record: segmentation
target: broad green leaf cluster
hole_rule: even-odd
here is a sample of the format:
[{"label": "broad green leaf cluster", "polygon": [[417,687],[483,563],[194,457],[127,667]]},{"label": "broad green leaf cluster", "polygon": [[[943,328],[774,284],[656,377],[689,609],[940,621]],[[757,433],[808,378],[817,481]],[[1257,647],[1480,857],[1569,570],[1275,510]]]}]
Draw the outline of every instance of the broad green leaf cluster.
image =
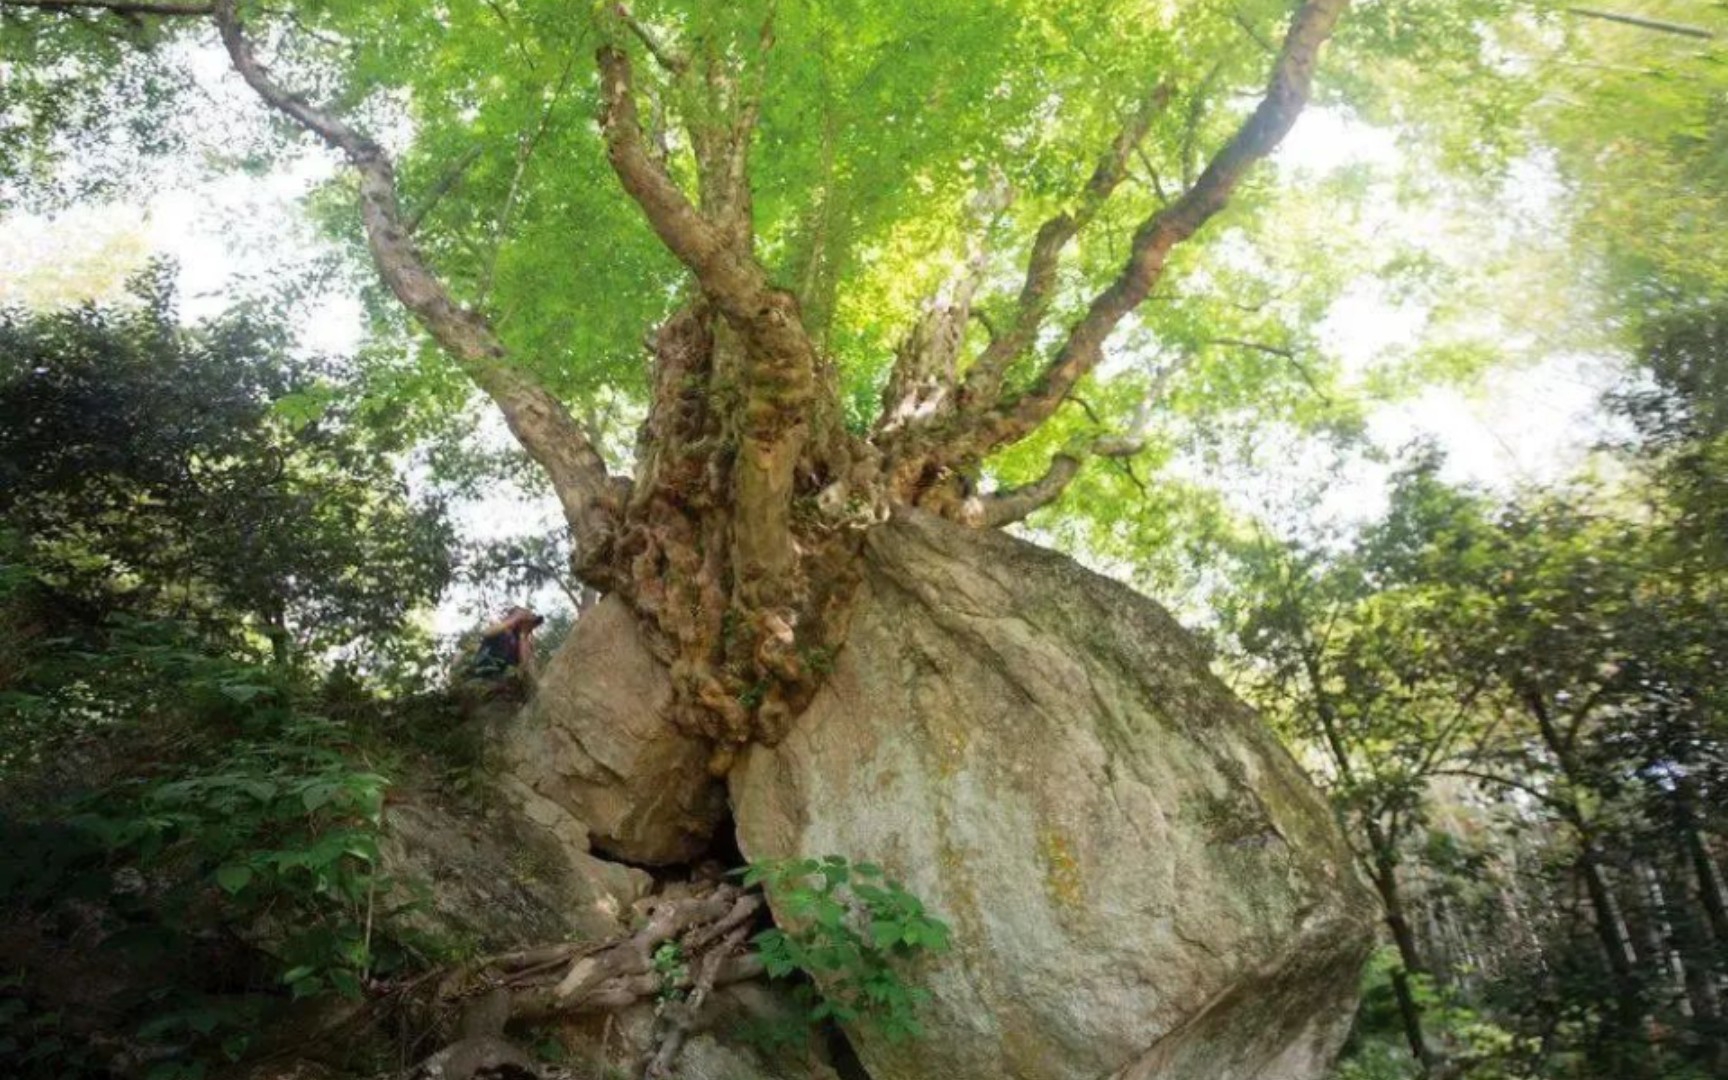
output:
[{"label": "broad green leaf cluster", "polygon": [[827,1021],[874,1026],[891,1042],[916,1037],[923,1033],[915,1014],[929,994],[908,980],[909,965],[920,955],[942,953],[949,948],[950,930],[946,924],[926,911],[921,901],[874,864],[832,855],[820,859],[784,860],[752,863],[741,872],[744,885],[761,885],[773,904],[780,927],[761,932],[753,939],[770,977],[781,980],[800,972],[816,981],[814,995],[807,984],[796,985],[794,993],[805,1003],[810,1023]]}]

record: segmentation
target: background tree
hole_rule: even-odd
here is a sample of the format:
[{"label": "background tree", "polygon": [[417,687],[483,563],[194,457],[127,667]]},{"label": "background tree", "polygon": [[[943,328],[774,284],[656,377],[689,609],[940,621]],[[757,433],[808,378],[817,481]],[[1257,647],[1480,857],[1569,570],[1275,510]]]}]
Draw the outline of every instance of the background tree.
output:
[{"label": "background tree", "polygon": [[[1681,518],[1626,501],[1628,489],[1591,487],[1529,492],[1506,504],[1443,484],[1431,456],[1402,473],[1386,515],[1341,547],[1293,549],[1260,544],[1234,582],[1249,589],[1228,623],[1252,695],[1279,719],[1299,749],[1315,755],[1381,896],[1398,959],[1389,972],[1403,1035],[1424,1070],[1450,1057],[1451,1067],[1538,1076],[1577,1075],[1691,1075],[1721,1062],[1721,805],[1720,628],[1713,615],[1721,571],[1701,569],[1701,549],[1673,527]],[[1411,982],[1412,972],[1432,977],[1442,996]],[[1512,1035],[1483,1040],[1482,1018]],[[1676,572],[1675,558],[1692,560],[1693,572]]]},{"label": "background tree", "polygon": [[346,375],[335,365],[296,358],[279,321],[264,311],[245,309],[193,329],[179,326],[165,267],[137,281],[135,306],[0,315],[0,412],[18,419],[0,429],[0,508],[23,551],[17,556],[53,594],[60,627],[99,627],[111,613],[174,618],[202,625],[215,634],[249,631],[270,642],[281,661],[305,649],[359,646],[389,636],[416,609],[436,599],[450,576],[452,536],[438,503],[412,500],[399,477],[388,432],[376,423],[358,424],[344,405]]},{"label": "background tree", "polygon": [[1424,1001],[1433,971],[1411,918],[1401,866],[1426,829],[1434,779],[1467,756],[1483,736],[1481,699],[1488,680],[1459,651],[1459,640],[1431,632],[1434,616],[1455,601],[1418,565],[1422,548],[1436,541],[1436,534],[1482,527],[1478,507],[1437,481],[1438,457],[1431,451],[1418,455],[1395,480],[1388,517],[1365,530],[1345,553],[1324,542],[1282,544],[1263,532],[1228,551],[1230,592],[1219,606],[1231,664],[1244,676],[1238,684],[1278,721],[1288,739],[1318,756],[1318,775],[1357,844],[1361,866],[1379,894],[1398,959],[1389,976],[1409,1050],[1426,1071],[1437,1067],[1446,1051],[1423,1026]]}]

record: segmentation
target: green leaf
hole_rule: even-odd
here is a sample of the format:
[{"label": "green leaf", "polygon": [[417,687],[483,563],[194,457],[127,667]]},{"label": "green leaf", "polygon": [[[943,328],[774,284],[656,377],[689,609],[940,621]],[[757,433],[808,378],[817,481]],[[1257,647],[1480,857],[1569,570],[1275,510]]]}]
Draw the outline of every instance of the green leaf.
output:
[{"label": "green leaf", "polygon": [[269,687],[240,683],[231,683],[220,685],[219,690],[222,695],[239,704],[246,704],[271,691]]},{"label": "green leaf", "polygon": [[228,864],[218,868],[215,872],[216,882],[232,896],[243,890],[253,879],[253,869],[243,864]]},{"label": "green leaf", "polygon": [[871,923],[872,938],[877,948],[887,948],[900,939],[905,931],[904,925],[900,922],[889,920],[881,920]]},{"label": "green leaf", "polygon": [[350,1000],[360,1000],[363,996],[363,989],[359,978],[354,972],[340,968],[330,969],[326,974],[331,984],[339,995]]}]

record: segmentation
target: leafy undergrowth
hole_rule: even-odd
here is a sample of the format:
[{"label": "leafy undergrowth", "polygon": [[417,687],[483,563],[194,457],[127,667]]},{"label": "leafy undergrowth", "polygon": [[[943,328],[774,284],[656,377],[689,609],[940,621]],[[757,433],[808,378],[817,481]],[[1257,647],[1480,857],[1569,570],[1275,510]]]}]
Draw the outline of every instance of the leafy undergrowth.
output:
[{"label": "leafy undergrowth", "polygon": [[922,954],[939,954],[950,948],[949,926],[926,911],[922,902],[875,865],[830,854],[822,859],[780,860],[755,863],[738,872],[746,886],[761,884],[787,927],[765,930],[754,939],[770,978],[782,979],[801,971],[815,981],[794,983],[791,991],[812,1024],[828,1021],[874,1026],[892,1043],[923,1035],[916,1012],[928,999],[929,993],[905,981],[904,973]]},{"label": "leafy undergrowth", "polygon": [[[487,722],[515,705],[508,690],[477,699],[439,694],[380,696],[341,676],[312,684],[292,668],[224,653],[184,626],[162,621],[115,620],[100,641],[37,641],[37,659],[7,685],[0,721],[8,738],[0,755],[0,805],[6,806],[0,860],[0,907],[13,929],[0,944],[0,1060],[18,1080],[84,1080],[117,1075],[155,1080],[201,1080],[266,1051],[317,1014],[375,1006],[420,973],[460,957],[464,946],[409,929],[428,892],[421,883],[394,881],[379,864],[393,778],[485,805]],[[769,894],[784,927],[763,929],[751,943],[797,1008],[785,1023],[729,1033],[766,1049],[797,1043],[832,1023],[873,1026],[895,1042],[922,1034],[916,1014],[927,995],[908,980],[918,957],[948,948],[949,929],[877,866],[832,856],[751,865],[733,873]],[[356,1076],[387,1067],[395,1032],[376,1010],[348,1049]],[[676,977],[684,961],[673,949],[655,957],[661,974]]]},{"label": "leafy undergrowth", "polygon": [[[438,959],[438,946],[400,929],[403,906],[383,907],[381,897],[399,895],[377,865],[389,771],[354,729],[319,712],[320,697],[278,666],[215,653],[186,629],[168,622],[117,621],[98,650],[73,642],[41,642],[50,658],[9,689],[4,705],[5,854],[0,859],[0,895],[15,925],[36,930],[7,943],[11,962],[23,964],[0,1003],[0,1054],[20,1077],[104,1075],[113,1061],[153,1080],[196,1078],[247,1053],[258,1031],[303,999],[328,996],[359,1001],[370,984]],[[53,965],[111,969],[111,977],[63,993],[45,994],[42,968]],[[82,1062],[62,1051],[73,1044],[83,1049]]]}]

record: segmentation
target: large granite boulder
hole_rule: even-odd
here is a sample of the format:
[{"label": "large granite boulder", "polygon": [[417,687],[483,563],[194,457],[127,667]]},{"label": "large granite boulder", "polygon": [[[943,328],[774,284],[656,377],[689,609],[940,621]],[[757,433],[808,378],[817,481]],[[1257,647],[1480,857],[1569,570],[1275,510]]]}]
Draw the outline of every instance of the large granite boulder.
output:
[{"label": "large granite boulder", "polygon": [[1273,736],[1211,673],[1192,639],[1153,602],[1058,555],[1004,535],[974,532],[922,515],[905,515],[872,533],[852,631],[829,682],[779,747],[753,749],[730,778],[741,846],[750,859],[835,854],[882,863],[953,927],[954,948],[916,974],[935,997],[924,1013],[925,1038],[895,1046],[865,1028],[847,1032],[873,1080],[1154,1080],[1307,1080],[1324,1073],[1352,1018],[1358,973],[1371,942],[1376,913],[1325,802]]},{"label": "large granite boulder", "polygon": [[504,730],[500,746],[502,787],[531,819],[554,833],[566,847],[583,851],[593,849],[633,863],[657,866],[689,861],[705,852],[725,808],[725,788],[708,773],[709,746],[680,733],[667,717],[674,690],[666,668],[649,652],[635,617],[621,600],[611,596],[581,617],[563,646],[551,658],[529,705]]}]

